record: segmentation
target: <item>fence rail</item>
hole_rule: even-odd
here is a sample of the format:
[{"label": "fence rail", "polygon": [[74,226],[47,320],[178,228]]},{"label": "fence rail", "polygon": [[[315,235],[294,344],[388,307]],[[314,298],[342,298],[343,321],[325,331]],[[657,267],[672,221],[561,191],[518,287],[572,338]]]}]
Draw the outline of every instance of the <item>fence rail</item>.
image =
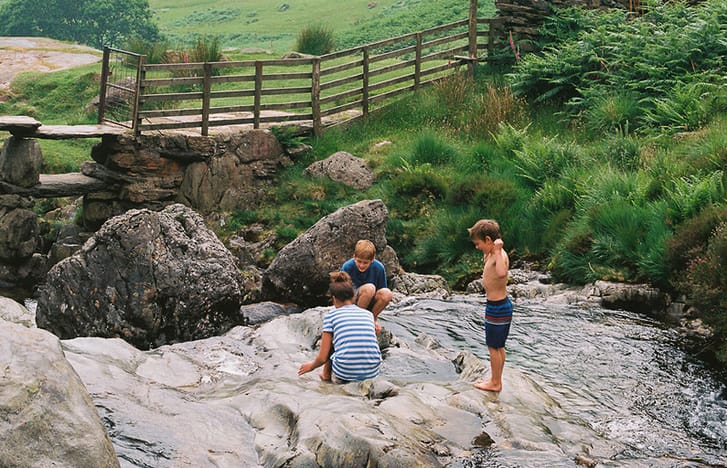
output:
[{"label": "fence rail", "polygon": [[320,136],[326,119],[354,109],[359,110],[357,115],[367,115],[373,107],[402,94],[430,84],[456,71],[463,63],[473,72],[475,63],[492,53],[497,24],[494,19],[477,19],[469,18],[422,31],[380,41],[320,56],[304,58],[191,63],[147,64],[144,56],[112,48],[105,48],[98,123],[111,122],[131,127],[137,135],[145,131],[188,128],[200,128],[202,135],[208,135],[209,127],[246,124],[258,129],[262,123],[311,122],[314,133]]}]

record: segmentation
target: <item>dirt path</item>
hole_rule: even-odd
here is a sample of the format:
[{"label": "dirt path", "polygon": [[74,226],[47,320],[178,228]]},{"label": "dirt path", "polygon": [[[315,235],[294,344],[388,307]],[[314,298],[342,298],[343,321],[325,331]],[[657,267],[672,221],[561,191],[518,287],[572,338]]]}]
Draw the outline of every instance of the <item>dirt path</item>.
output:
[{"label": "dirt path", "polygon": [[102,52],[90,47],[57,41],[52,39],[32,37],[0,37],[0,90],[8,88],[13,78],[20,72],[29,71],[49,72],[99,62],[102,58]]}]

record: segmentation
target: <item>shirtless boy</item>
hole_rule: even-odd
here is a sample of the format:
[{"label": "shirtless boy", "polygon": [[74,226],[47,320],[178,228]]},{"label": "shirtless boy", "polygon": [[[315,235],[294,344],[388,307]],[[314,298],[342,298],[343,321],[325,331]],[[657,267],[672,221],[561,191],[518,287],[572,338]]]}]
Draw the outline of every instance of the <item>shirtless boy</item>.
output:
[{"label": "shirtless boy", "polygon": [[502,391],[502,376],[506,357],[505,348],[505,343],[509,333],[512,316],[512,304],[507,295],[506,289],[509,267],[509,260],[507,254],[503,249],[503,244],[498,223],[493,220],[483,219],[467,230],[475,247],[484,253],[484,265],[482,279],[487,299],[485,314],[485,327],[486,343],[490,354],[491,374],[489,380],[477,382],[474,386],[480,390],[498,392]]}]

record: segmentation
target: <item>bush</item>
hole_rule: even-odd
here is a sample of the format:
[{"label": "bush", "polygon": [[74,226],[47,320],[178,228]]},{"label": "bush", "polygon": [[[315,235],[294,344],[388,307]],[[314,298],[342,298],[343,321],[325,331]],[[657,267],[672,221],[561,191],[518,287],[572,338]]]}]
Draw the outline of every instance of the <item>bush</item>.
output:
[{"label": "bush", "polygon": [[298,35],[296,39],[295,50],[302,53],[313,55],[323,55],[331,52],[335,50],[335,42],[333,32],[325,26],[319,24],[317,25],[311,25],[303,29]]},{"label": "bush", "polygon": [[691,302],[701,308],[704,317],[707,322],[720,329],[722,334],[727,333],[727,296],[725,292],[727,288],[727,241],[727,222],[721,222],[712,232],[702,255],[698,255],[691,259],[687,265],[685,281],[682,288],[687,290]]},{"label": "bush", "polygon": [[668,214],[674,224],[679,224],[697,214],[709,205],[724,202],[725,198],[725,191],[722,171],[715,171],[705,175],[696,174],[679,178],[673,181],[672,186],[666,188],[666,198],[669,204]]},{"label": "bush", "polygon": [[475,135],[482,135],[486,136],[497,131],[500,124],[507,122],[512,123],[520,123],[524,118],[525,112],[525,102],[520,98],[515,97],[509,86],[501,86],[499,87],[488,84],[486,91],[475,96],[471,111],[464,116],[466,120],[462,125]]},{"label": "bush", "polygon": [[548,140],[539,140],[527,142],[522,149],[514,151],[516,157],[515,164],[519,175],[527,184],[536,189],[542,187],[548,178],[558,178],[563,171],[578,164],[581,157],[581,148],[572,143],[561,143],[552,138]]},{"label": "bush", "polygon": [[582,115],[586,128],[594,132],[603,133],[617,133],[621,135],[628,135],[630,131],[637,128],[642,111],[638,96],[626,91],[618,91],[603,95],[597,92],[595,97],[590,97],[586,91],[583,99],[577,100],[578,106],[584,108]]},{"label": "bush", "polygon": [[407,156],[407,162],[413,165],[430,164],[434,166],[440,166],[455,161],[458,156],[458,151],[456,147],[432,131],[425,131],[416,136],[412,153]]}]

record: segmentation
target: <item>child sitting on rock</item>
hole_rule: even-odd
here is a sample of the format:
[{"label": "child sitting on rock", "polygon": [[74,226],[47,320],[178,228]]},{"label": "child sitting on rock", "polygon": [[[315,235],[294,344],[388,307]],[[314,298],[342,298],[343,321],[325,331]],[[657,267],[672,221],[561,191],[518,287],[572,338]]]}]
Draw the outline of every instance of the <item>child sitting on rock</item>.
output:
[{"label": "child sitting on rock", "polygon": [[330,274],[329,293],[332,297],[334,309],[324,315],[320,349],[317,357],[312,361],[301,364],[297,375],[302,375],[324,365],[319,375],[322,380],[339,383],[369,379],[378,376],[382,359],[376,335],[373,315],[354,304],[354,287],[350,277],[346,272],[338,271]]}]

